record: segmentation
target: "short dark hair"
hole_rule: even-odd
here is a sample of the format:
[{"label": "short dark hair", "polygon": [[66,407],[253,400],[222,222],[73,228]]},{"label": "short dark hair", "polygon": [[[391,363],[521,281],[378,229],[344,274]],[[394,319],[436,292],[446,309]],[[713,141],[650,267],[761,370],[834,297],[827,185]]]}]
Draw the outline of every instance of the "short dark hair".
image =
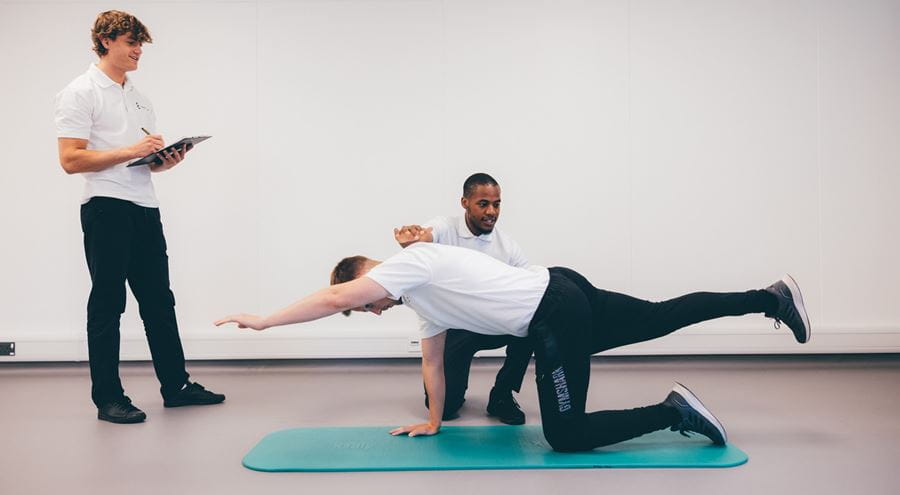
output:
[{"label": "short dark hair", "polygon": [[[359,274],[365,264],[370,259],[364,256],[358,255],[345,258],[339,261],[331,273],[330,284],[334,285],[352,281],[359,277]],[[350,316],[351,312],[349,309],[342,312],[345,316]]]},{"label": "short dark hair", "polygon": [[477,187],[481,185],[485,185],[500,186],[495,179],[486,173],[475,173],[468,177],[463,184],[463,197],[470,197]]},{"label": "short dark hair", "polygon": [[103,46],[102,39],[108,39],[115,40],[119,35],[130,34],[134,40],[143,43],[152,43],[152,38],[149,31],[143,23],[134,16],[125,12],[115,10],[111,10],[100,13],[97,17],[91,32],[92,40],[94,45],[93,50],[101,57],[108,53],[107,48]]}]

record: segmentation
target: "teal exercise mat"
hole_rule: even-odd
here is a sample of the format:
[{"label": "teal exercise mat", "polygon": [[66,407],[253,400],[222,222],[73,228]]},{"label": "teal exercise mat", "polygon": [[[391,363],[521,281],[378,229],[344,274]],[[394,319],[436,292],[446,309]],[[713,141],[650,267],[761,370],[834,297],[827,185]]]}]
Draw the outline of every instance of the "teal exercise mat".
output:
[{"label": "teal exercise mat", "polygon": [[699,468],[732,467],[745,463],[749,457],[735,446],[716,447],[705,437],[698,436],[687,438],[669,431],[660,431],[615,445],[579,453],[560,453],[552,451],[544,439],[541,427],[536,425],[519,426],[446,426],[435,436],[395,437],[387,433],[392,427],[337,427],[288,429],[272,433],[263,438],[243,459],[243,465],[249,469],[271,472],[300,471],[386,471],[596,468]]}]

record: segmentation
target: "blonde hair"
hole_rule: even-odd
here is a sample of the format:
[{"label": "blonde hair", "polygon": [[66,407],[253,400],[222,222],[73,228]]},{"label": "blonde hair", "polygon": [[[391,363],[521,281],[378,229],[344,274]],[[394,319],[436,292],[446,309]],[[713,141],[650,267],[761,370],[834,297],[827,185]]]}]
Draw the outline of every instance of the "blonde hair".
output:
[{"label": "blonde hair", "polygon": [[[359,277],[361,271],[365,264],[369,259],[364,256],[356,255],[358,256],[347,257],[338,262],[331,273],[330,281],[331,285],[334,285],[351,281]],[[351,312],[349,309],[342,312],[345,316],[350,316]]]}]

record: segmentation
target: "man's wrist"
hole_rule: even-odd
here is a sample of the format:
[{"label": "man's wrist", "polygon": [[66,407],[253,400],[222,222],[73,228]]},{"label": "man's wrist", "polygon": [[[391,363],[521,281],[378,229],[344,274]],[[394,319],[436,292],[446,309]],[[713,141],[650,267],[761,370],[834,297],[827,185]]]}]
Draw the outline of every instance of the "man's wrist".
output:
[{"label": "man's wrist", "polygon": [[262,317],[259,322],[259,324],[260,328],[257,330],[264,330],[269,328],[273,326],[270,320],[270,317]]},{"label": "man's wrist", "polygon": [[122,156],[125,160],[129,160],[139,158],[141,157],[137,150],[134,146],[129,146],[121,148]]}]

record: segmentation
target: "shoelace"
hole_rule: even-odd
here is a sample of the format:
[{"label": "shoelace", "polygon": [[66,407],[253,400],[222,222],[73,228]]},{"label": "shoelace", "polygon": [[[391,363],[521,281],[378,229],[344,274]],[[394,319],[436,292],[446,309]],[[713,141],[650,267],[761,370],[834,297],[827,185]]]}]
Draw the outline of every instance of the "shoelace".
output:
[{"label": "shoelace", "polygon": [[[791,319],[795,320],[798,318],[796,310],[791,306],[787,306],[789,307],[785,308],[783,316],[785,316]],[[780,329],[781,325],[784,322],[776,316],[774,319],[774,325],[775,329]]]},{"label": "shoelace", "polygon": [[518,403],[511,393],[508,397],[502,397],[504,398],[498,400],[497,403],[499,404],[503,404],[508,402],[512,404],[516,408],[521,409],[520,405]]},{"label": "shoelace", "polygon": [[670,430],[679,432],[682,435],[690,438],[689,433],[700,433],[699,429],[704,423],[703,418],[698,414],[692,411],[691,411],[686,419],[685,418],[678,424],[671,427]]},{"label": "shoelace", "polygon": [[137,408],[132,405],[132,400],[126,396],[114,402],[117,405],[121,408],[126,411],[130,411]]}]

